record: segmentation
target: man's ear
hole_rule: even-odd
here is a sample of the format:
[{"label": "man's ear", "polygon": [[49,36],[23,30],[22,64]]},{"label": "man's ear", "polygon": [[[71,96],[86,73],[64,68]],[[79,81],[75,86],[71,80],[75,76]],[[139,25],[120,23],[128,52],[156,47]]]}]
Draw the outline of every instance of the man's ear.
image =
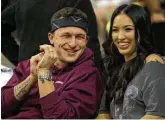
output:
[{"label": "man's ear", "polygon": [[48,38],[51,44],[55,43],[53,41],[54,34],[50,33],[48,33]]},{"label": "man's ear", "polygon": [[89,36],[87,36],[86,39],[86,45],[87,45],[89,40]]}]

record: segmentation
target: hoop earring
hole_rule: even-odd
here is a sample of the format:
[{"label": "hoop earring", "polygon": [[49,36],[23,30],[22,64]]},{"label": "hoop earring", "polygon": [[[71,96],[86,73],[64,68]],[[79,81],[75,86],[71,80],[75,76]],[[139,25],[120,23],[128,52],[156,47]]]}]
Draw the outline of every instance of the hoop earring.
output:
[{"label": "hoop earring", "polygon": [[137,44],[138,43],[140,43],[140,35],[139,30],[137,30],[138,34]]}]

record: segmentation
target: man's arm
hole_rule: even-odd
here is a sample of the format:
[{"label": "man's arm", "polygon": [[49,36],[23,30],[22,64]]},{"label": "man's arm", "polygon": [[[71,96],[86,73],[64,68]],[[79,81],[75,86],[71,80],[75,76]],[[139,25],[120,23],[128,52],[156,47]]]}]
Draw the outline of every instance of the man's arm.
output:
[{"label": "man's arm", "polygon": [[41,98],[45,96],[46,96],[54,91],[55,91],[54,82],[53,84],[51,72],[50,70],[46,70],[42,69],[43,70],[38,70],[38,83],[40,98]]},{"label": "man's arm", "polygon": [[14,94],[15,98],[19,101],[23,100],[27,93],[29,93],[29,92],[31,88],[36,82],[35,78],[36,80],[37,78],[32,75],[29,75],[27,78],[16,86],[14,88]]},{"label": "man's arm", "polygon": [[11,79],[8,84],[2,88],[1,100],[2,106],[2,117],[6,117],[11,113],[17,108],[18,110],[18,106],[25,97],[30,90],[32,86],[36,83],[35,81],[36,77],[35,79],[32,75],[29,75],[28,77],[17,85],[15,87],[13,83],[16,82],[15,78],[16,77],[12,78],[12,82]]},{"label": "man's arm", "polygon": [[39,56],[41,57],[39,58],[38,59],[38,63],[36,60],[37,70],[38,68],[37,72],[38,78],[38,83],[40,98],[44,97],[45,96],[46,96],[54,91],[55,91],[55,89],[52,79],[51,69],[57,61],[57,55],[55,50],[52,46],[48,45],[40,45],[40,51],[42,51]]},{"label": "man's arm", "polygon": [[19,106],[21,102],[20,100],[22,100],[29,91],[32,86],[37,80],[33,79],[33,78],[30,74],[29,76],[30,72],[29,69],[30,63],[29,61],[26,61],[19,63],[16,69],[14,69],[13,74],[13,75],[7,84],[3,87],[2,86],[1,93],[1,102],[2,108],[1,106],[2,112],[2,118],[8,117],[10,114],[17,110],[19,110]]}]

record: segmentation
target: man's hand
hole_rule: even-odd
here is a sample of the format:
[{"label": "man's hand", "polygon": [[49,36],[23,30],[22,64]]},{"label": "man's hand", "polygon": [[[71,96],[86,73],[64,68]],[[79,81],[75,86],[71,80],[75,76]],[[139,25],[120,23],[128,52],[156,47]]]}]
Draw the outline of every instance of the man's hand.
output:
[{"label": "man's hand", "polygon": [[44,54],[43,52],[41,53],[40,53],[36,55],[31,57],[30,62],[30,71],[33,76],[37,76],[38,65],[39,61],[41,61],[42,58]]},{"label": "man's hand", "polygon": [[39,59],[38,65],[38,67],[37,65],[38,69],[46,69],[50,70],[53,65],[54,67],[54,63],[58,60],[58,58],[55,48],[50,45],[41,45],[40,48],[40,52],[41,50],[43,54],[39,56],[42,56],[42,59],[39,58],[38,61]]}]

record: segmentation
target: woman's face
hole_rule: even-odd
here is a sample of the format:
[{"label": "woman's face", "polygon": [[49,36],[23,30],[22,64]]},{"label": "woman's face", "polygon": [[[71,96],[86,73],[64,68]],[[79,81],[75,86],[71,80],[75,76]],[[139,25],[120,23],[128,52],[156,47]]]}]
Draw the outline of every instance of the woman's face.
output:
[{"label": "woman's face", "polygon": [[114,22],[112,28],[112,38],[114,43],[118,49],[121,55],[122,53],[123,57],[124,55],[125,61],[127,61],[135,57],[136,56],[136,52],[134,51],[136,51],[135,36],[135,27],[132,21],[126,14],[122,13],[118,15],[117,15],[114,20]]}]

